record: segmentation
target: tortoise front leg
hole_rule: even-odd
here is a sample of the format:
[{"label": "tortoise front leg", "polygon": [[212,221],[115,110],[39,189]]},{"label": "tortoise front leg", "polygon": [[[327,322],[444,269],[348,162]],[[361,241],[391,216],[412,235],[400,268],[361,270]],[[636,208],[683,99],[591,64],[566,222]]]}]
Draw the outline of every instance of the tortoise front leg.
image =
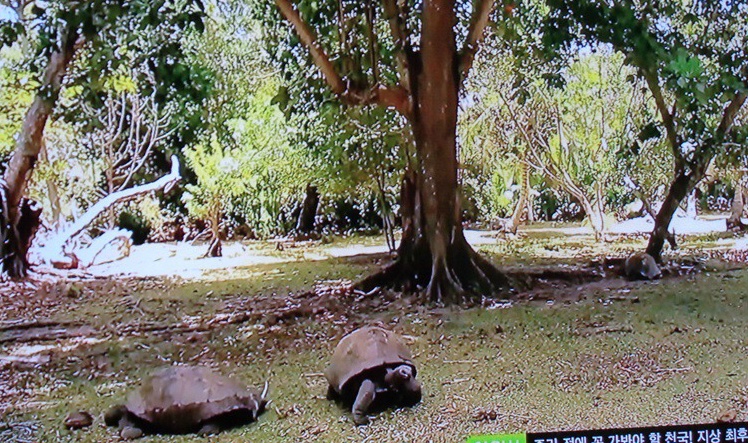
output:
[{"label": "tortoise front leg", "polygon": [[204,423],[200,430],[199,430],[197,434],[204,437],[217,434],[221,432],[222,428],[217,422],[209,421]]},{"label": "tortoise front leg", "polygon": [[369,419],[366,413],[374,400],[376,392],[376,386],[371,380],[367,379],[362,382],[352,409],[354,422],[358,425],[365,425],[369,423]]},{"label": "tortoise front leg", "polygon": [[401,401],[403,406],[413,406],[420,402],[422,397],[421,384],[416,378],[412,378],[405,383],[401,391],[402,399]]}]

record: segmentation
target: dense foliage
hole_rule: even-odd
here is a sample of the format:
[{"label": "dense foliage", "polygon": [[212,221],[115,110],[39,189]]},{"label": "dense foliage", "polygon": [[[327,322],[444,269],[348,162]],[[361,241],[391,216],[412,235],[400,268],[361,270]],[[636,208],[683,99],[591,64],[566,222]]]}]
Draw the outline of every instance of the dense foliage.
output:
[{"label": "dense foliage", "polygon": [[[169,171],[168,157],[176,152],[183,160],[183,189],[158,201],[128,206],[128,213],[159,230],[158,219],[185,220],[222,238],[236,234],[264,237],[287,233],[295,226],[306,186],[316,186],[323,198],[316,222],[339,228],[386,228],[390,235],[401,220],[403,178],[419,167],[416,141],[407,112],[383,95],[409,83],[404,64],[419,62],[422,2],[396,2],[403,21],[395,24],[410,34],[406,41],[395,39],[391,2],[293,1],[300,18],[308,21],[345,90],[337,91],[273,1],[63,1],[0,1],[0,173],[6,170],[26,113],[37,96],[45,97],[43,73],[64,32],[75,31],[75,53],[44,134],[43,144],[26,195],[41,202],[46,226],[75,219],[104,195],[151,181]],[[459,184],[464,219],[486,227],[514,226],[522,220],[567,220],[583,217],[602,239],[611,222],[626,215],[628,204],[640,201],[665,230],[673,212],[698,185],[704,203],[727,197],[743,182],[748,124],[743,100],[748,89],[747,2],[668,2],[547,0],[543,2],[503,3],[488,15],[484,52],[479,52],[469,76],[460,71],[458,137]],[[468,41],[478,2],[455,2],[457,47]],[[104,228],[115,223],[120,207],[97,225]],[[476,49],[468,44],[458,55]]]}]

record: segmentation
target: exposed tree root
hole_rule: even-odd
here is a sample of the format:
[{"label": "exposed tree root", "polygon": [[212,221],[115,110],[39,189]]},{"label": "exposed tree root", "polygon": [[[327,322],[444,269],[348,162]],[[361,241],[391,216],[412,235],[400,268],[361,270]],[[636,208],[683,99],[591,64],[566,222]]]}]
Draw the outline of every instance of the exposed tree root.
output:
[{"label": "exposed tree root", "polygon": [[14,321],[0,322],[0,332],[7,331],[16,330],[16,331],[47,327],[61,327],[80,326],[80,322],[64,322],[45,320],[33,320],[29,321],[21,319],[23,320]]},{"label": "exposed tree root", "polygon": [[219,237],[214,237],[211,242],[207,251],[204,257],[208,258],[209,257],[222,257],[222,243]]},{"label": "exposed tree root", "polygon": [[0,180],[0,261],[2,265],[0,271],[7,273],[11,278],[21,278],[25,277],[30,266],[27,257],[28,251],[40,225],[42,208],[35,201],[23,198],[17,211],[18,220],[12,217],[13,212],[9,206],[8,189],[4,182]]},{"label": "exposed tree root", "polygon": [[485,298],[490,298],[505,293],[517,287],[517,283],[513,281],[487,260],[474,251],[461,235],[449,248],[446,258],[434,259],[424,240],[419,246],[405,239],[399,248],[397,259],[378,272],[365,278],[354,285],[356,289],[368,292],[377,287],[388,288],[405,292],[424,292],[429,301],[439,304],[478,304]]}]

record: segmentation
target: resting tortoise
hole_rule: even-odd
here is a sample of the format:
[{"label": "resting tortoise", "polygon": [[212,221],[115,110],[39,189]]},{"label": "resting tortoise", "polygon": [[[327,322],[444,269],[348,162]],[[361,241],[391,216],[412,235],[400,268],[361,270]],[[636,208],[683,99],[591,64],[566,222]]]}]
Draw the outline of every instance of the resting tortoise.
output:
[{"label": "resting tortoise", "polygon": [[378,409],[390,406],[413,406],[421,400],[421,386],[416,377],[416,369],[411,353],[398,335],[382,328],[370,326],[361,328],[345,336],[336,347],[330,364],[325,373],[329,385],[327,398],[331,400],[339,400],[347,405],[351,405],[354,422],[358,425],[364,425],[370,423],[366,413],[371,409]]},{"label": "resting tortoise", "polygon": [[642,253],[636,253],[628,257],[625,262],[624,267],[626,277],[630,280],[651,280],[661,278],[661,271],[654,258],[649,254],[641,252]]},{"label": "resting tortoise", "polygon": [[263,412],[268,402],[266,398],[267,384],[263,393],[253,389],[246,388],[237,382],[221,375],[205,367],[191,366],[173,366],[158,370],[145,380],[141,386],[130,394],[125,404],[114,406],[105,415],[105,423],[110,426],[119,426],[121,437],[126,440],[138,438],[148,433],[183,434],[196,432],[202,435],[214,434],[226,429],[256,420],[259,414]]}]

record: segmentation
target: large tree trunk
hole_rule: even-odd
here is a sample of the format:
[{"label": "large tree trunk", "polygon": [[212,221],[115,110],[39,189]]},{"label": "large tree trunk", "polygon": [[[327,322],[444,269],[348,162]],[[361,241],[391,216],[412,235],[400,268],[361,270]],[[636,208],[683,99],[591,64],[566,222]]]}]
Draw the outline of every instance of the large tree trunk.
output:
[{"label": "large tree trunk", "polygon": [[[426,293],[432,302],[448,304],[479,301],[483,296],[491,296],[509,287],[506,277],[491,264],[476,253],[465,239],[461,223],[461,211],[458,194],[456,133],[459,78],[454,30],[455,17],[454,0],[430,0],[423,3],[421,69],[412,68],[411,79],[414,113],[410,120],[416,146],[418,173],[404,181],[404,189],[415,184],[415,190],[406,190],[412,194],[413,212],[403,204],[403,235],[396,262],[380,274],[368,278],[360,284],[365,288],[380,282],[391,285],[408,286],[413,283],[420,285],[427,281]],[[399,278],[400,282],[378,278],[382,276]]]},{"label": "large tree trunk", "polygon": [[0,239],[0,258],[2,262],[2,269],[12,277],[24,277],[28,269],[27,254],[30,240],[16,237],[22,229],[20,224],[25,212],[20,208],[27,184],[42,147],[43,133],[47,121],[53,110],[58,98],[64,76],[75,52],[77,30],[65,28],[62,32],[59,46],[52,53],[42,79],[42,84],[26,115],[11,158],[4,177],[5,185],[2,189],[5,194],[2,199],[5,203],[0,219],[5,228],[0,232],[4,235]]}]

